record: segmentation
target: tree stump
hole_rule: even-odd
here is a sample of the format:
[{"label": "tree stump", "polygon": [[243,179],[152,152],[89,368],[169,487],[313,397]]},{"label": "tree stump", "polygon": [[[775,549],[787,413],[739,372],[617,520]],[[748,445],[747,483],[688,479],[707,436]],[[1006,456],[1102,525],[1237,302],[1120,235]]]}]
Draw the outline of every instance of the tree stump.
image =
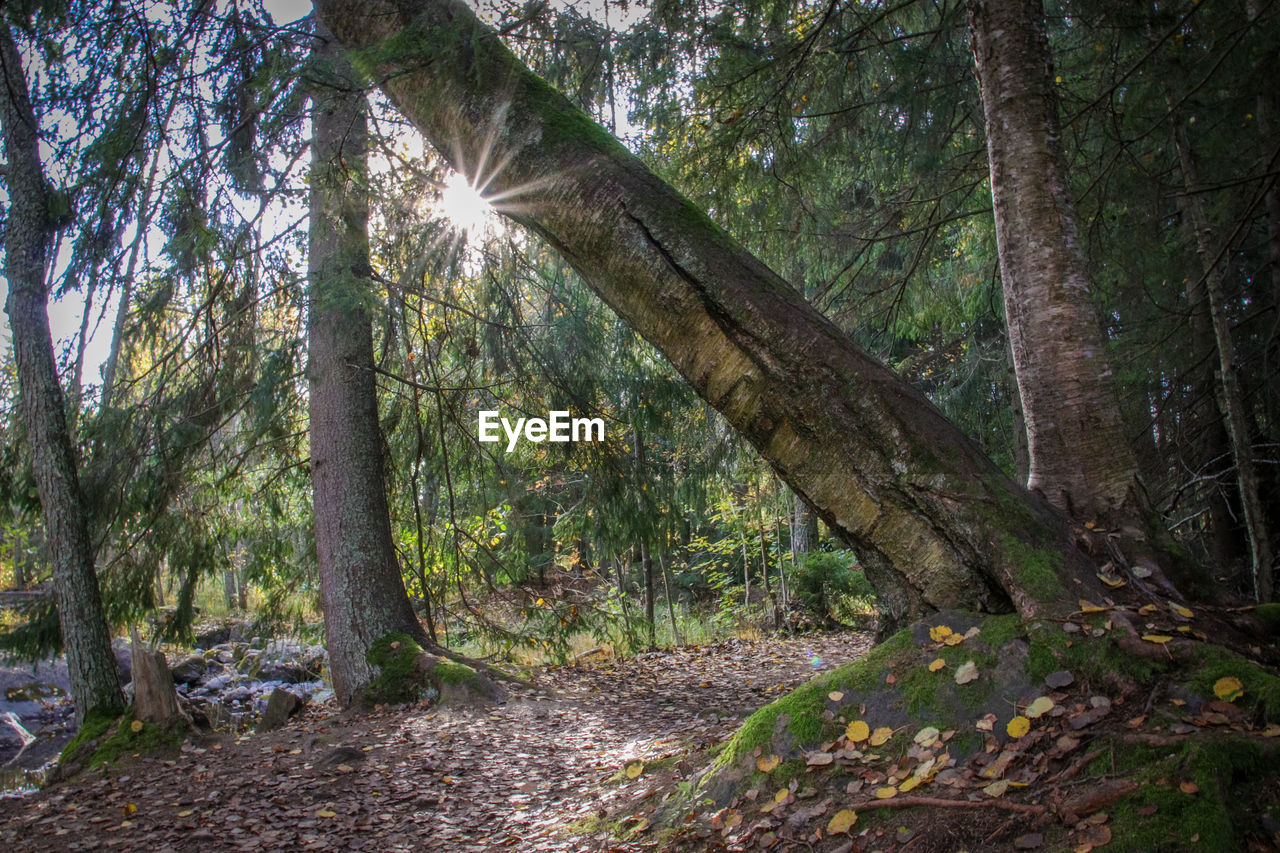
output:
[{"label": "tree stump", "polygon": [[131,628],[131,660],[134,689],[134,719],[163,726],[173,723],[181,718],[174,682],[163,653],[146,647],[141,641],[136,630]]}]

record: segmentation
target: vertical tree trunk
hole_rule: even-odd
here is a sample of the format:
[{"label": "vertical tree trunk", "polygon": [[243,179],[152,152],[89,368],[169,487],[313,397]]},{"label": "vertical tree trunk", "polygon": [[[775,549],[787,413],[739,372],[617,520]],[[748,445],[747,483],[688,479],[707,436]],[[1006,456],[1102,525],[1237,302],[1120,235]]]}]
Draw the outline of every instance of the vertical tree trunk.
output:
[{"label": "vertical tree trunk", "polygon": [[675,613],[669,574],[664,558],[659,555],[659,569],[662,575],[666,605],[672,632],[673,641],[676,646],[682,646],[682,641]]},{"label": "vertical tree trunk", "polygon": [[451,163],[501,163],[488,182],[504,213],[541,235],[627,323],[648,339],[858,554],[885,612],[884,629],[940,607],[999,613],[1015,606],[1028,619],[1069,614],[1080,595],[1101,595],[1092,560],[1075,549],[1062,516],[1015,484],[918,392],[858,347],[784,282],[560,94],[522,65],[460,0],[318,0],[317,11],[395,104]]},{"label": "vertical tree trunk", "polygon": [[1145,526],[1144,506],[1134,454],[1126,437],[1097,310],[1091,301],[1091,283],[1081,251],[1061,143],[1058,104],[1040,0],[969,0],[971,34],[984,110],[991,183],[1006,319],[1028,442],[1029,460],[1028,486],[1075,519],[1108,527]]},{"label": "vertical tree trunk", "polygon": [[818,521],[817,516],[801,497],[792,494],[793,511],[790,528],[791,546],[793,564],[798,567],[803,564],[804,557],[816,548],[819,540]]},{"label": "vertical tree trunk", "polygon": [[9,288],[7,306],[19,381],[20,405],[27,434],[53,568],[54,590],[77,722],[94,713],[117,714],[124,706],[111,640],[101,600],[72,443],[69,434],[48,319],[45,277],[50,235],[48,192],[38,152],[37,127],[16,45],[6,23],[0,19],[0,67],[4,91],[0,93],[0,113],[8,167],[7,182],[10,201],[5,231],[6,276]]},{"label": "vertical tree trunk", "polygon": [[[1249,419],[1235,364],[1235,348],[1226,310],[1222,279],[1211,244],[1211,231],[1201,195],[1195,192],[1199,182],[1193,154],[1185,126],[1175,120],[1174,139],[1186,191],[1180,203],[1189,218],[1203,272],[1203,279],[1197,290],[1202,289],[1204,302],[1212,329],[1212,351],[1215,355],[1217,380],[1216,395],[1226,416],[1225,425],[1239,486],[1246,528],[1249,535],[1255,598],[1260,602],[1271,602],[1273,595],[1272,565],[1274,557],[1267,515],[1261,497],[1259,477],[1250,437]],[[1193,311],[1201,309],[1193,304]]]},{"label": "vertical tree trunk", "polygon": [[317,79],[313,91],[313,124],[308,267],[309,309],[308,324],[311,462],[318,567],[331,674],[337,699],[345,706],[354,703],[375,673],[365,658],[372,643],[390,632],[404,632],[425,640],[408,600],[395,556],[385,490],[383,449],[378,425],[371,324],[366,308],[372,296],[368,250],[367,136],[365,99],[344,55],[325,30],[317,25],[312,68]]}]

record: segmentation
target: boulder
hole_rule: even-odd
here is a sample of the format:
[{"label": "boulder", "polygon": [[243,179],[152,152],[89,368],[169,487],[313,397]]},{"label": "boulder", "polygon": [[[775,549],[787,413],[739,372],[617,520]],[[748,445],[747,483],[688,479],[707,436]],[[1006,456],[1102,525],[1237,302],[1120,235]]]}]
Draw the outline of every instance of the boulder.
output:
[{"label": "boulder", "polygon": [[180,684],[192,685],[197,684],[207,671],[209,667],[203,656],[196,654],[191,654],[172,667],[171,672],[175,683]]},{"label": "boulder", "polygon": [[281,688],[275,688],[269,696],[266,707],[258,723],[256,730],[260,733],[274,730],[283,727],[289,718],[301,708],[302,704],[301,700],[292,693]]}]

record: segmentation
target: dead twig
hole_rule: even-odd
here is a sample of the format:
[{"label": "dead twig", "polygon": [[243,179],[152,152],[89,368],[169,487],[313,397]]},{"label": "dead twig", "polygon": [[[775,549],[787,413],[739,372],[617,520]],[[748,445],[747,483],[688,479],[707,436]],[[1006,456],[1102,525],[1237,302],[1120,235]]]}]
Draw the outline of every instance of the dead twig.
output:
[{"label": "dead twig", "polygon": [[903,808],[917,806],[948,808],[994,808],[1028,814],[1039,815],[1045,813],[1047,809],[1044,805],[1026,804],[1006,801],[998,799],[989,799],[977,801],[957,800],[928,797],[896,797],[891,799],[872,800],[854,807],[854,811],[878,808]]}]

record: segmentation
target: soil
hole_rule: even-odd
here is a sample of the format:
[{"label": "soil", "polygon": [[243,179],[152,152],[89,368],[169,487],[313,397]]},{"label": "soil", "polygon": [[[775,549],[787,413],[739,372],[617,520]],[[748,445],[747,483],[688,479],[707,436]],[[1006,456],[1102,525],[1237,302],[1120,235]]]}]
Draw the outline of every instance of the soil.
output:
[{"label": "soil", "polygon": [[10,851],[97,850],[251,850],[634,851],[668,848],[709,849],[710,839],[658,837],[647,818],[677,783],[707,764],[707,749],[729,737],[750,713],[818,673],[864,655],[873,645],[869,634],[842,633],[790,639],[738,640],[538,671],[502,705],[478,709],[399,706],[346,716],[327,706],[312,706],[285,728],[268,734],[195,738],[171,756],[143,756],[21,799],[0,800],[0,842]]}]

